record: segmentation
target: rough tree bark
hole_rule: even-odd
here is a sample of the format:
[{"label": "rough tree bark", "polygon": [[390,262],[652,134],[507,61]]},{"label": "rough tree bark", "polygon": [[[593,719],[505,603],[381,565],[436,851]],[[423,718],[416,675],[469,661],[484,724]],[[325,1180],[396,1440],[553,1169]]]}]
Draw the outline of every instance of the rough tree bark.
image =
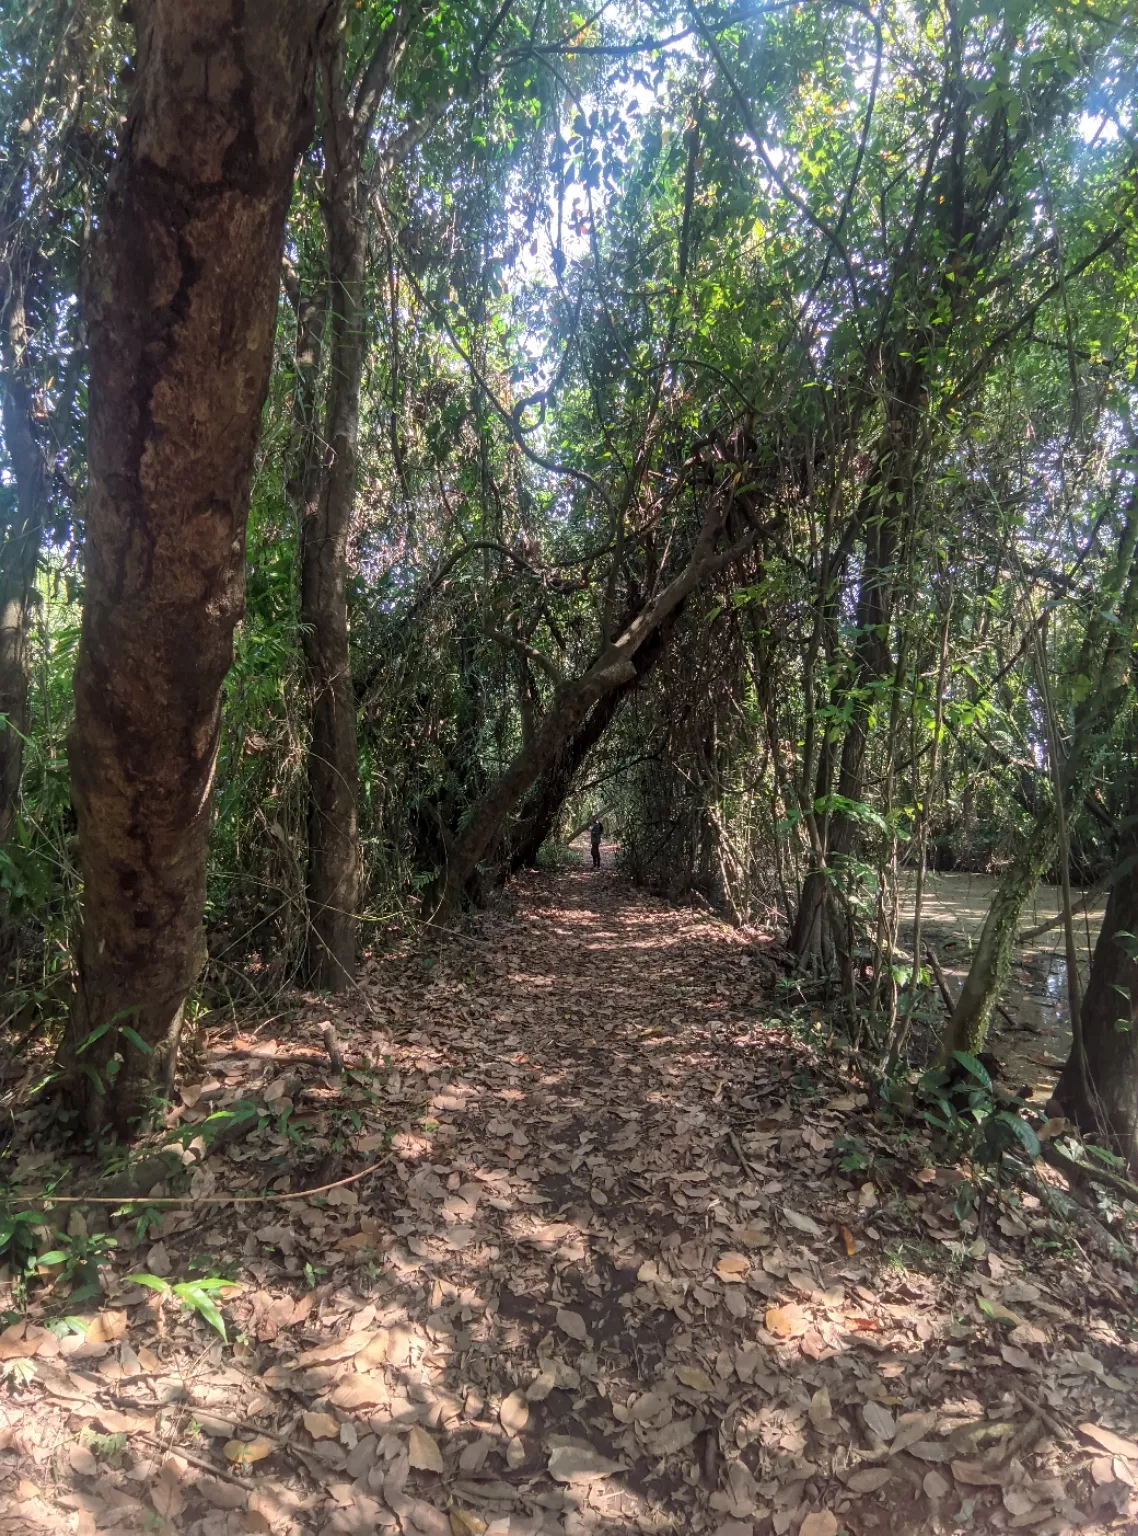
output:
[{"label": "rough tree bark", "polygon": [[355,916],[359,900],[358,759],[354,692],[351,674],[347,585],[349,529],[356,492],[361,381],[366,349],[364,310],[367,239],[359,163],[343,163],[344,148],[336,127],[330,124],[324,132],[330,304],[329,380],[323,433],[326,468],[301,522],[301,617],[310,706],[308,866],[309,939],[306,971],[313,984],[332,991],[342,990],[355,977]]},{"label": "rough tree bark", "polygon": [[697,586],[747,553],[758,534],[754,529],[726,550],[715,551],[727,517],[727,506],[721,504],[708,511],[686,566],[601,652],[597,659],[579,676],[561,684],[531,741],[525,744],[479,802],[451,847],[441,891],[440,911],[450,911],[459,906],[480,865],[499,840],[506,819],[534,783],[551,768],[575,732],[579,730],[592,708],[610,693],[636,680],[635,655],[677,612]]},{"label": "rough tree bark", "polygon": [[87,1124],[128,1133],[147,1109],[154,1089],[171,1085],[184,1005],[204,962],[203,914],[208,830],[223,680],[232,658],[232,635],[243,606],[244,544],[250,480],[271,361],[283,233],[296,156],[311,132],[315,51],[331,0],[135,0],[138,81],[93,254],[88,291],[90,386],[87,576],[70,757],[84,887],[75,1001],[62,1051],[62,1067]]},{"label": "rough tree bark", "polygon": [[399,7],[355,83],[349,80],[343,26],[330,36],[321,67],[324,94],[322,207],[327,240],[329,334],[322,434],[308,436],[309,469],[299,476],[306,490],[301,502],[301,618],[310,708],[308,861],[307,884],[309,923],[306,969],[310,982],[325,990],[340,991],[353,983],[356,966],[356,917],[360,896],[358,749],[355,690],[352,682],[348,598],[348,544],[358,479],[360,399],[368,342],[366,299],[368,202],[379,180],[428,128],[430,113],[381,148],[371,146],[372,127],[421,10],[414,4]]},{"label": "rough tree bark", "polygon": [[44,455],[34,429],[31,389],[22,365],[25,323],[22,295],[14,290],[0,322],[0,403],[5,443],[15,482],[17,511],[0,547],[0,717],[0,847],[11,838],[20,788],[28,702],[27,637],[29,612],[46,515],[47,500]]},{"label": "rough tree bark", "polygon": [[1138,1175],[1138,950],[1134,934],[1138,933],[1138,786],[1131,786],[1129,830],[1123,841],[1093,959],[1081,1012],[1085,1065],[1085,1082],[1073,1049],[1054,1093],[1063,1112],[1086,1134],[1102,1140],[1127,1161],[1132,1174]]}]

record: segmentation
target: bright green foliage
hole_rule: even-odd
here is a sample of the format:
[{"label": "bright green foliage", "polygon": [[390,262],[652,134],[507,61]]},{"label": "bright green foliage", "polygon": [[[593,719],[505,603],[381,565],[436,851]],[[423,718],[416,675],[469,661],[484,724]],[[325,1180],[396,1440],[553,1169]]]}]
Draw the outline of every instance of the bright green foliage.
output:
[{"label": "bright green foliage", "polygon": [[[725,540],[760,528],[755,544],[687,601],[654,662],[577,764],[547,841],[611,805],[633,875],[675,895],[694,888],[735,918],[791,919],[811,869],[826,880],[848,955],[876,956],[868,1001],[882,1030],[897,1016],[895,889],[907,859],[986,870],[1010,859],[1052,794],[1039,667],[1048,672],[1065,750],[1115,628],[1129,624],[1125,535],[1138,472],[1132,383],[1138,358],[1134,31],[1125,6],[1027,0],[1008,5],[850,7],[823,3],[767,8],[632,6],[600,16],[563,7],[440,6],[425,13],[376,121],[370,155],[402,145],[369,205],[368,336],[350,597],[361,782],[365,944],[423,899],[490,783],[534,735],[562,688],[683,564],[716,497],[731,501]],[[260,1006],[296,979],[305,937],[306,723],[298,594],[298,398],[327,389],[326,358],[306,377],[292,305],[283,303],[248,532],[246,611],[226,692],[215,796],[206,1007]],[[45,547],[33,647],[33,716],[18,837],[1,853],[27,1008],[57,1013],[76,888],[64,751],[83,571],[64,519]],[[1088,794],[1069,809],[1076,872],[1093,877],[1110,861],[1135,723],[1128,678],[1116,709],[1095,725]],[[327,278],[319,138],[301,160],[288,229],[286,280],[311,298]],[[71,236],[50,248],[60,299],[36,341],[51,377],[70,356]],[[367,61],[393,20],[390,7],[367,0],[347,9],[349,76]],[[86,128],[102,146],[116,127],[116,98],[93,93]],[[10,79],[29,68],[15,33],[1,43]],[[81,453],[70,443],[68,485],[82,489]],[[75,206],[60,192],[58,229],[73,229]]]}]

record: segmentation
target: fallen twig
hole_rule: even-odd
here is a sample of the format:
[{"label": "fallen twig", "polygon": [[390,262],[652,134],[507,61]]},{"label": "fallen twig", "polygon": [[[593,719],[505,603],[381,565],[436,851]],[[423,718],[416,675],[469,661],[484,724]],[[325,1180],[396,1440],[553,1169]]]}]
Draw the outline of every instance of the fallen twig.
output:
[{"label": "fallen twig", "polygon": [[35,1195],[10,1195],[10,1202],[21,1205],[48,1204],[100,1204],[117,1206],[131,1204],[162,1206],[200,1205],[280,1203],[308,1198],[355,1182],[384,1166],[388,1159],[382,1158],[355,1173],[312,1189],[284,1192],[276,1191],[253,1195],[236,1195],[219,1192],[197,1196],[189,1195],[162,1197],[140,1196],[105,1196],[87,1195],[65,1196],[46,1193]]}]

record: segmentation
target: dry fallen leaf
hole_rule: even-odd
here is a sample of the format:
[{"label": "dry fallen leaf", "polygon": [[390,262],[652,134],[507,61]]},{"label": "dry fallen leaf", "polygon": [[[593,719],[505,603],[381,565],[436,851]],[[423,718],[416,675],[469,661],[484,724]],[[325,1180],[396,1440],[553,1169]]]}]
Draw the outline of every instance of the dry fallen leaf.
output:
[{"label": "dry fallen leaf", "polygon": [[327,1413],[316,1411],[308,1411],[303,1414],[302,1419],[305,1428],[314,1440],[335,1439],[339,1437],[340,1424],[338,1419]]},{"label": "dry fallen leaf", "polygon": [[953,1460],[950,1466],[957,1483],[971,1487],[1002,1486],[1008,1475],[1006,1471],[986,1465],[977,1461]]},{"label": "dry fallen leaf", "polygon": [[811,1236],[820,1237],[824,1236],[823,1229],[810,1217],[789,1208],[784,1207],[782,1213],[785,1220],[797,1230]]},{"label": "dry fallen leaf", "polygon": [[449,1512],[449,1520],[452,1536],[480,1536],[488,1530],[487,1522],[478,1515],[455,1505]]},{"label": "dry fallen leaf", "polygon": [[798,1536],[835,1536],[839,1528],[836,1516],[830,1510],[821,1510],[807,1515],[799,1528]]},{"label": "dry fallen leaf", "polygon": [[584,1342],[587,1338],[587,1329],[583,1318],[578,1312],[559,1308],[556,1315],[557,1326],[569,1337],[575,1340]]},{"label": "dry fallen leaf", "polygon": [[391,1393],[385,1382],[378,1378],[356,1373],[347,1377],[336,1386],[331,1393],[329,1400],[335,1407],[346,1410],[377,1405],[389,1401]]},{"label": "dry fallen leaf", "polygon": [[548,1467],[551,1476],[557,1481],[566,1483],[587,1482],[607,1478],[620,1469],[619,1463],[607,1459],[591,1448],[577,1445],[556,1446],[549,1456]]},{"label": "dry fallen leaf", "polygon": [[71,1445],[68,1450],[68,1461],[73,1471],[82,1476],[95,1476],[98,1472],[98,1465],[94,1456],[89,1448],[76,1443]]},{"label": "dry fallen leaf", "polygon": [[1079,1432],[1111,1454],[1138,1461],[1138,1442],[1126,1438],[1108,1429],[1088,1422],[1078,1425]]},{"label": "dry fallen leaf", "polygon": [[868,1401],[861,1407],[861,1416],[870,1433],[876,1440],[887,1443],[892,1440],[896,1432],[896,1422],[892,1414],[884,1407],[873,1401]]},{"label": "dry fallen leaf", "polygon": [[851,1474],[847,1481],[847,1487],[857,1493],[868,1493],[875,1492],[891,1480],[893,1473],[889,1467],[866,1467],[858,1470]]},{"label": "dry fallen leaf", "polygon": [[715,1273],[725,1284],[741,1284],[745,1281],[750,1268],[750,1261],[741,1253],[730,1251],[721,1255],[714,1266]]},{"label": "dry fallen leaf", "polygon": [[525,1427],[529,1418],[529,1402],[525,1393],[516,1389],[506,1397],[501,1406],[499,1416],[502,1427],[511,1435],[518,1435]]},{"label": "dry fallen leaf", "polygon": [[706,1372],[700,1366],[684,1364],[677,1367],[676,1374],[684,1385],[694,1390],[706,1393],[714,1392],[714,1384]]},{"label": "dry fallen leaf", "polygon": [[107,1434],[153,1433],[156,1420],[152,1417],[139,1414],[127,1413],[111,1409],[100,1409],[96,1420]]},{"label": "dry fallen leaf", "polygon": [[765,1325],[768,1331],[778,1338],[787,1339],[802,1335],[806,1330],[808,1320],[802,1308],[796,1303],[791,1302],[783,1306],[773,1306],[767,1309],[765,1316]]},{"label": "dry fallen leaf", "polygon": [[159,1476],[151,1486],[150,1495],[154,1508],[158,1514],[169,1520],[177,1519],[185,1510],[185,1499],[176,1469],[168,1461]]},{"label": "dry fallen leaf", "polygon": [[942,1500],[951,1490],[950,1484],[941,1474],[934,1470],[930,1470],[924,1477],[922,1486],[927,1497],[936,1502]]},{"label": "dry fallen leaf", "polygon": [[440,1449],[434,1438],[419,1426],[413,1426],[409,1432],[407,1449],[410,1466],[418,1470],[435,1472],[441,1474],[444,1469],[443,1461]]},{"label": "dry fallen leaf", "polygon": [[248,1442],[236,1439],[228,1441],[224,1447],[224,1455],[232,1465],[249,1465],[264,1459],[273,1453],[276,1448],[275,1442],[264,1436],[259,1436]]}]

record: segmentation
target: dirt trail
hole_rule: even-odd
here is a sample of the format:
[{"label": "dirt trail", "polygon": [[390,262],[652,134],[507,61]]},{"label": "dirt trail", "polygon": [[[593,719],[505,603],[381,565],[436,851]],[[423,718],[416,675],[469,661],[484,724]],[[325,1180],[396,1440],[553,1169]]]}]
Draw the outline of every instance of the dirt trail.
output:
[{"label": "dirt trail", "polygon": [[[526,876],[469,934],[371,961],[358,997],[341,1010],[309,999],[301,1023],[214,1038],[175,1118],[189,1137],[205,1134],[206,1113],[252,1096],[272,1117],[247,1141],[192,1165],[198,1198],[329,1182],[381,1157],[382,1172],[320,1195],[263,1208],[200,1204],[176,1211],[104,1273],[104,1311],[88,1333],[24,1331],[5,1355],[36,1370],[9,1375],[0,1409],[0,1532],[172,1529],[215,1536],[251,1531],[526,1536],[675,1532],[802,1536],[939,1531],[1137,1530],[1138,1374],[1130,1273],[1080,1249],[1075,1229],[1057,1230],[1039,1201],[1007,1192],[978,1218],[959,1214],[960,1170],[937,1166],[924,1131],[883,1128],[862,1088],[772,1020],[776,966],[764,949],[714,920],[637,896],[607,867]],[[223,1302],[230,1340],[125,1278],[142,1269],[178,1280],[203,1271],[242,1282]],[[339,1080],[318,1064],[321,1025],[334,1020],[351,1070]]]}]

